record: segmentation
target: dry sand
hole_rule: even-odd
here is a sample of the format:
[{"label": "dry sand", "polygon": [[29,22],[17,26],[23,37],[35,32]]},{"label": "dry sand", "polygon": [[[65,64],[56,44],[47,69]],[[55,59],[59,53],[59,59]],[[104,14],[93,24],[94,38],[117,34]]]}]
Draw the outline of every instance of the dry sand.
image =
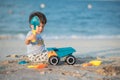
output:
[{"label": "dry sand", "polygon": [[[19,57],[15,56],[9,57],[5,57],[12,54],[20,55],[25,54],[26,54],[26,47],[23,40],[0,40],[0,80],[120,80],[120,57],[120,40],[118,39],[100,39],[102,40],[90,39],[86,40],[86,39],[79,40],[75,39],[76,40],[45,40],[46,46],[47,47],[63,47],[70,46],[76,49],[76,53],[74,53],[77,59],[77,63],[74,65],[68,65],[63,62],[63,61],[58,65],[56,66],[48,65],[48,67],[43,69],[30,69],[26,66],[30,64],[22,65],[18,64],[19,60],[20,61]],[[98,67],[94,66],[83,67],[82,64],[89,62],[91,60],[97,59],[96,58],[102,61],[102,64],[99,66]]]}]

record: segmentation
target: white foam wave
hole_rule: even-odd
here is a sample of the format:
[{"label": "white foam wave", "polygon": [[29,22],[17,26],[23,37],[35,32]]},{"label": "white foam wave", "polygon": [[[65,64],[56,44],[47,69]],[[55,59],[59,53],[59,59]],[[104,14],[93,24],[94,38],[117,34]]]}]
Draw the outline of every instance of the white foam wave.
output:
[{"label": "white foam wave", "polygon": [[1,34],[0,37],[0,39],[17,39],[24,40],[25,39],[25,35],[23,34],[13,34],[15,35],[7,34]]},{"label": "white foam wave", "polygon": [[120,39],[120,35],[115,35],[109,36],[103,35],[89,36],[79,36],[75,35],[67,36],[45,36],[44,34],[43,38],[48,39]]},{"label": "white foam wave", "polygon": [[[47,35],[43,35],[41,36],[45,39],[57,39],[55,40],[60,39],[120,39],[120,35],[113,35],[109,36],[107,35],[103,35],[89,36],[80,36],[76,35],[66,36],[68,35],[62,36],[64,35],[60,36],[55,35],[51,36]],[[24,34],[15,34],[17,35],[13,34],[15,35],[6,34],[2,34],[1,36],[0,34],[0,39],[17,39],[24,40],[26,35]]]}]

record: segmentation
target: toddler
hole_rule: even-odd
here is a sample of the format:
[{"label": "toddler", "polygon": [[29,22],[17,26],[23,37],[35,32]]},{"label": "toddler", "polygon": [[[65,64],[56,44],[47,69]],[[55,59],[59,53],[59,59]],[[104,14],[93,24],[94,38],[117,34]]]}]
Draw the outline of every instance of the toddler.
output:
[{"label": "toddler", "polygon": [[[47,21],[46,17],[43,13],[39,12],[34,12],[29,16],[29,20],[31,31],[29,31],[27,35],[25,41],[26,46],[27,44],[27,49],[28,59],[33,62],[47,62],[48,60],[47,50],[46,50],[43,38],[41,36],[42,31],[43,33],[44,27]],[[38,24],[36,26],[32,24],[32,20],[37,20]]]}]

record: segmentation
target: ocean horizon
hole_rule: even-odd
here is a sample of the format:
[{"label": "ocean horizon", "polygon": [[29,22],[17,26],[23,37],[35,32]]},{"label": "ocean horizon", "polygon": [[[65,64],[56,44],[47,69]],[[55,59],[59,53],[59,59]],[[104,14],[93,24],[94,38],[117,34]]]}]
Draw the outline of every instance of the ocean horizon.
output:
[{"label": "ocean horizon", "polygon": [[95,0],[97,1],[89,0],[59,0],[61,1],[55,0],[30,0],[14,0],[8,1],[10,0],[3,0],[5,1],[0,0],[0,39],[25,39],[25,37],[28,31],[30,31],[28,19],[29,19],[29,16],[32,12],[37,11],[43,12],[46,15],[47,19],[47,24],[45,25],[44,32],[40,35],[42,35],[44,39],[112,39],[117,38],[115,39],[120,39],[120,1],[118,0],[109,0],[105,1]]}]

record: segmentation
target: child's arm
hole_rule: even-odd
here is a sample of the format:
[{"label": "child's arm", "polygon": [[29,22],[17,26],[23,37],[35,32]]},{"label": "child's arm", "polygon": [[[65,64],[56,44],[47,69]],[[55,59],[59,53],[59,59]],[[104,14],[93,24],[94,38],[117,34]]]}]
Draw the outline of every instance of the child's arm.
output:
[{"label": "child's arm", "polygon": [[25,39],[25,43],[26,45],[31,44],[29,43],[33,40],[36,40],[36,34],[32,34]]}]

